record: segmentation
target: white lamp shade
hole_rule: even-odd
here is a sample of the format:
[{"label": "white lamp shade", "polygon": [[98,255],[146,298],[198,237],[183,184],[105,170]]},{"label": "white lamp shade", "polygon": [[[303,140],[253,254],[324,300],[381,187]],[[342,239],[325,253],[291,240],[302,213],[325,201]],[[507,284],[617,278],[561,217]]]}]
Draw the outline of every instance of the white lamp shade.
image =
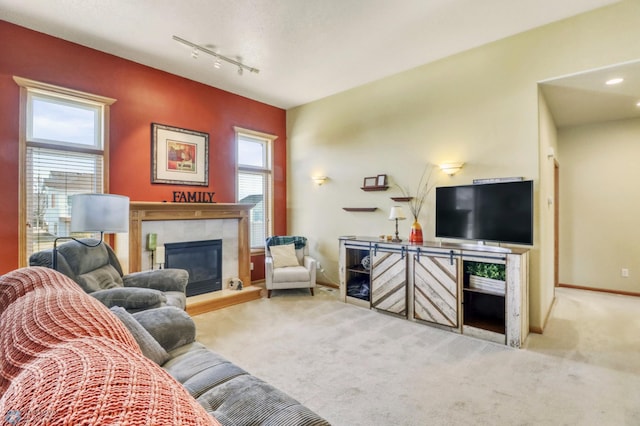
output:
[{"label": "white lamp shade", "polygon": [[71,232],[93,232],[116,233],[128,232],[129,228],[129,198],[125,196],[110,194],[78,194],[71,197]]},{"label": "white lamp shade", "polygon": [[406,219],[406,217],[402,208],[403,207],[397,206],[393,206],[390,211],[389,220],[396,220],[394,219],[402,220]]}]

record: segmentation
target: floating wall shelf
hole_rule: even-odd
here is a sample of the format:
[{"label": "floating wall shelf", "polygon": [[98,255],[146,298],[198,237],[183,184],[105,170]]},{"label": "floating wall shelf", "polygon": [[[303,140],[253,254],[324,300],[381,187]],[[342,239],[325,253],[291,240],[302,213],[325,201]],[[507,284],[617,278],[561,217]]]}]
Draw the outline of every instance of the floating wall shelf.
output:
[{"label": "floating wall shelf", "polygon": [[357,207],[359,208],[351,207],[343,207],[343,210],[351,212],[372,212],[378,209],[376,208],[378,207]]},{"label": "floating wall shelf", "polygon": [[362,187],[360,188],[364,191],[385,191],[390,187],[388,186],[369,186],[367,187]]},{"label": "floating wall shelf", "polygon": [[414,198],[412,197],[390,197],[393,201],[400,202],[407,202],[412,200]]}]

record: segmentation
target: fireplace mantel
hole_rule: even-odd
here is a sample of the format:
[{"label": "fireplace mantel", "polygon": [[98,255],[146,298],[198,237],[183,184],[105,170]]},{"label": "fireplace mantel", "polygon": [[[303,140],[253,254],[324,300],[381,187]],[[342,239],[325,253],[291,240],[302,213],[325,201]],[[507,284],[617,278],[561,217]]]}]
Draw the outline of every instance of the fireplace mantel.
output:
[{"label": "fireplace mantel", "polygon": [[220,203],[211,204],[201,203],[176,203],[154,202],[142,202],[132,201],[130,205],[130,217],[128,241],[129,247],[128,257],[129,263],[129,272],[136,272],[141,270],[141,261],[143,248],[142,243],[142,222],[148,221],[187,220],[216,219],[238,219],[238,276],[245,283],[251,283],[250,267],[249,220],[249,211],[255,204],[242,204]]}]

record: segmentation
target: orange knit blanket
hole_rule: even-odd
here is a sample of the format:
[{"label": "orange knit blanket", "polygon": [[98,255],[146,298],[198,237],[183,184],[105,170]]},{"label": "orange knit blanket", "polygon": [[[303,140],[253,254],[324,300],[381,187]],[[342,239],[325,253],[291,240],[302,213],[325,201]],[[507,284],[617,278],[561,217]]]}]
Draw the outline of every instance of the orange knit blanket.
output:
[{"label": "orange knit blanket", "polygon": [[220,425],[188,393],[184,388],[159,366],[143,356],[137,344],[127,329],[106,307],[84,292],[69,278],[50,269],[32,267],[17,270],[0,277],[0,393],[0,415],[5,424],[84,425]]}]

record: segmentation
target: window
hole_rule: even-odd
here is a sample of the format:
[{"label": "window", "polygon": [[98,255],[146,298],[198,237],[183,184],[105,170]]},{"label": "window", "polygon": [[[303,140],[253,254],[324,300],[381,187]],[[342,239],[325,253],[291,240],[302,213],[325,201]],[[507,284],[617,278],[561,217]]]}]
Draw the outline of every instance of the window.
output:
[{"label": "window", "polygon": [[272,185],[272,143],[277,137],[236,127],[237,159],[238,163],[237,180],[237,197],[238,203],[250,203],[256,206],[250,210],[250,245],[252,249],[264,249],[265,239],[273,234],[272,223],[273,194]]},{"label": "window", "polygon": [[55,238],[70,235],[70,196],[80,193],[105,193],[105,152],[107,143],[104,129],[107,129],[108,106],[115,100],[96,96],[20,78],[13,77],[22,88],[22,114],[24,126],[21,130],[21,184],[22,204],[20,222],[22,231],[20,235],[21,253],[20,263],[24,265],[32,253],[52,247]]}]

